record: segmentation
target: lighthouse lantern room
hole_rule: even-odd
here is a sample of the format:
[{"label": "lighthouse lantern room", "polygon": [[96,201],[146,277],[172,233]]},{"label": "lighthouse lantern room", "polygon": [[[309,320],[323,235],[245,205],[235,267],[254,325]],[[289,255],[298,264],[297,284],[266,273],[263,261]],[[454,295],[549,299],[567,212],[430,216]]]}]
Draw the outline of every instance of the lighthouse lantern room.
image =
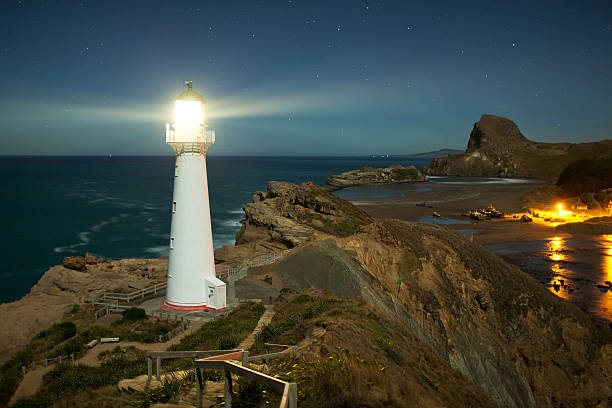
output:
[{"label": "lighthouse lantern room", "polygon": [[176,156],[173,193],[170,243],[166,300],[161,304],[164,309],[183,311],[206,309],[218,310],[226,307],[226,284],[215,276],[215,270],[206,164],[206,154],[208,147],[215,142],[215,130],[208,130],[205,121],[205,102],[202,96],[192,89],[192,81],[186,83],[187,89],[179,95],[174,104],[174,124],[166,124],[166,143],[172,147]]}]

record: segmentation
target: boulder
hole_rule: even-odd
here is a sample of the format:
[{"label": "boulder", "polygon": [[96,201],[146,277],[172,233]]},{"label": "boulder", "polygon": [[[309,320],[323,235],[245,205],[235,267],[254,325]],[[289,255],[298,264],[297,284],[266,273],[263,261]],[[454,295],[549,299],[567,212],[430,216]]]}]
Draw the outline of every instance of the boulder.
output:
[{"label": "boulder", "polygon": [[64,258],[63,262],[63,266],[68,269],[79,271],[85,271],[86,269],[87,261],[86,263],[86,258],[81,256],[71,256],[73,257],[68,257]]}]

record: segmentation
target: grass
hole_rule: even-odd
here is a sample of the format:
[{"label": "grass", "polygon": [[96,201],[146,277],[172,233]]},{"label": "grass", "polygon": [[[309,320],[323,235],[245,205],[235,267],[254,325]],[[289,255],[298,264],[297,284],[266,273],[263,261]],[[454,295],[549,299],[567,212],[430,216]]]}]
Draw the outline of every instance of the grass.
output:
[{"label": "grass", "polygon": [[36,395],[31,398],[21,400],[14,406],[18,408],[43,407],[51,406],[60,400],[67,399],[87,390],[96,389],[109,385],[117,384],[122,378],[131,378],[146,373],[145,353],[140,351],[136,353],[136,358],[130,359],[121,356],[112,358],[104,362],[98,367],[77,364],[63,363],[57,364],[51,371],[44,375],[42,388]]},{"label": "grass", "polygon": [[416,168],[412,168],[408,167],[410,168],[393,169],[391,173],[391,178],[395,180],[405,180],[414,179],[418,178],[419,174],[417,169]]},{"label": "grass", "polygon": [[[273,360],[264,367],[264,372],[285,381],[297,383],[300,407],[322,408],[344,406],[368,406],[408,406],[405,401],[418,401],[414,396],[420,396],[424,401],[434,395],[444,394],[444,404],[456,400],[448,406],[469,406],[478,390],[404,328],[372,309],[358,299],[336,298],[325,291],[284,289],[281,293],[275,307],[276,313],[271,323],[264,328],[249,352],[254,355],[264,352],[263,343],[267,342],[286,345],[302,344],[303,350],[300,354]],[[245,399],[259,401],[259,406],[272,406],[276,398],[273,393],[253,389]],[[452,384],[452,391],[441,389],[438,384]]]},{"label": "grass", "polygon": [[[177,344],[170,347],[168,351],[201,351],[221,349],[234,349],[253,331],[266,308],[261,304],[249,302],[241,306],[226,316],[218,318],[205,324],[193,333],[186,336]],[[190,368],[194,365],[190,359],[163,360],[163,362],[166,370],[177,370]],[[213,372],[205,374],[212,379],[218,375]]]},{"label": "grass", "polygon": [[[205,324],[193,333],[186,336],[177,344],[171,347],[169,351],[202,350],[227,349],[235,347],[253,331],[259,319],[263,314],[265,310],[263,304],[249,303],[242,305],[227,316],[221,317]],[[219,347],[223,345],[227,347]]]},{"label": "grass", "polygon": [[179,397],[194,387],[195,381],[191,375],[187,375],[183,376],[170,376],[163,379],[160,387],[154,388],[147,391],[141,404],[140,407],[147,408],[152,404],[159,403],[178,403]]},{"label": "grass", "polygon": [[[100,325],[94,321],[92,306],[73,305],[67,316],[67,320],[53,325],[35,335],[29,343],[12,358],[0,367],[0,406],[6,406],[22,378],[22,366],[30,367],[32,361],[36,361],[74,354],[76,359],[86,351],[86,344],[92,340],[104,337],[117,336],[124,339],[146,343],[157,342],[160,334],[165,334],[178,326],[178,322],[167,322],[149,318],[135,320],[123,318],[107,326]],[[136,314],[142,314],[137,311],[127,315]]]}]

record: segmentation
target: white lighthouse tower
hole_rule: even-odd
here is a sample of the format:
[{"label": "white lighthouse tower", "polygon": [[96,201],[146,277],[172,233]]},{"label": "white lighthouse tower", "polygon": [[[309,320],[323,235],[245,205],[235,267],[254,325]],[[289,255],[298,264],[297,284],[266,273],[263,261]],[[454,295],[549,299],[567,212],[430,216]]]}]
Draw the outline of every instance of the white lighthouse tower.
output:
[{"label": "white lighthouse tower", "polygon": [[204,117],[204,98],[192,89],[192,82],[186,82],[187,90],[178,95],[174,108],[174,125],[166,124],[166,143],[173,148],[176,158],[174,180],[170,244],[166,300],[161,305],[166,309],[185,311],[204,309],[218,310],[226,307],[226,284],[215,276],[215,269],[206,166],[206,149],[215,142],[215,130],[207,130]]}]

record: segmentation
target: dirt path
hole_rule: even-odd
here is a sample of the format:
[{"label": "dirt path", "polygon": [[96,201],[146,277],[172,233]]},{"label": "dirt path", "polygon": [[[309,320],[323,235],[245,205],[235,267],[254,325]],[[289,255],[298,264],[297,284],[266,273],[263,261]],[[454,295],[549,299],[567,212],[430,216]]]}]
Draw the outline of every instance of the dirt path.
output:
[{"label": "dirt path", "polygon": [[273,305],[264,305],[265,309],[264,313],[259,320],[255,328],[251,333],[238,347],[240,349],[247,350],[252,347],[258,334],[260,333],[264,326],[270,324],[271,320],[275,313]]},{"label": "dirt path", "polygon": [[[178,343],[187,335],[201,327],[204,323],[197,321],[192,321],[192,328],[181,333],[167,341],[162,343],[144,343],[124,341],[113,343],[98,344],[95,348],[88,350],[84,356],[74,361],[77,363],[92,366],[99,366],[102,362],[97,358],[100,353],[111,350],[118,346],[122,348],[126,348],[131,346],[149,351],[164,351],[169,347]],[[9,403],[9,407],[21,399],[31,397],[39,390],[43,382],[43,376],[53,368],[53,365],[46,367],[41,367],[27,372],[16,390]]]}]

